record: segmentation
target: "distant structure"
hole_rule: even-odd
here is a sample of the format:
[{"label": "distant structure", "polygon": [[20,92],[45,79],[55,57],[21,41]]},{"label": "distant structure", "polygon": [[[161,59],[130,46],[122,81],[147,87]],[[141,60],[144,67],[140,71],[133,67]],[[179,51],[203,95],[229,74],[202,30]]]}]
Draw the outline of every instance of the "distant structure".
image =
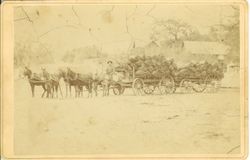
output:
[{"label": "distant structure", "polygon": [[143,55],[148,56],[158,55],[160,53],[161,47],[157,42],[153,41],[150,42],[142,47],[136,47],[131,49],[130,52],[132,55],[145,56]]},{"label": "distant structure", "polygon": [[159,54],[161,48],[160,43],[159,45],[156,41],[152,41],[146,45],[145,48],[145,54],[151,56]]},{"label": "distant structure", "polygon": [[219,60],[223,61],[226,60],[230,47],[219,42],[201,41],[185,41],[175,42],[177,43],[172,42],[171,45],[164,45],[164,43],[162,43],[155,41],[151,41],[145,45],[138,46],[129,50],[130,55],[137,56],[146,56],[163,55],[168,58],[174,58],[175,60],[180,62],[187,63],[191,61],[207,61],[211,63],[213,63]]},{"label": "distant structure", "polygon": [[208,60],[206,61],[213,62],[219,59],[219,60],[223,60],[225,59],[227,55],[230,47],[218,42],[200,41],[184,41],[183,49],[186,54],[190,54],[191,58],[195,61]]}]

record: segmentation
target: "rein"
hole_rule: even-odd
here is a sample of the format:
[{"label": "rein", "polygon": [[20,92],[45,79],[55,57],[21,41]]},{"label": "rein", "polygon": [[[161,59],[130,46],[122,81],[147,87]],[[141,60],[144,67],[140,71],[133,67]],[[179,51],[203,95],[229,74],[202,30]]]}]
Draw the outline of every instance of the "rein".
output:
[{"label": "rein", "polygon": [[30,82],[37,84],[36,83],[38,84],[39,83],[45,83],[51,81],[49,80],[35,80],[29,79],[29,83]]}]

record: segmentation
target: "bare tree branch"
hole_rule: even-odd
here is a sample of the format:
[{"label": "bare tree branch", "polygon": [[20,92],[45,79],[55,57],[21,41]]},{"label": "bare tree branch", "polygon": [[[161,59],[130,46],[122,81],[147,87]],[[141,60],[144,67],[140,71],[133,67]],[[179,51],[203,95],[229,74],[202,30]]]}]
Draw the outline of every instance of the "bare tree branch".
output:
[{"label": "bare tree branch", "polygon": [[231,8],[235,10],[239,11],[239,8],[233,5],[231,5]]},{"label": "bare tree branch", "polygon": [[[128,53],[130,48],[131,50],[131,48],[135,43],[136,40],[142,41],[146,42],[144,40],[137,38],[130,32],[129,27],[128,20],[134,16],[135,15],[138,8],[138,6],[136,5],[132,13],[129,15],[126,14],[125,19],[125,24],[126,32],[130,37],[131,41],[130,39],[130,43],[127,50]],[[146,13],[146,16],[150,16],[149,14],[147,15]]]},{"label": "bare tree branch", "polygon": [[238,145],[234,147],[227,152],[227,154],[231,153],[232,152],[236,149],[240,147],[240,145]]},{"label": "bare tree branch", "polygon": [[128,52],[132,45],[132,42],[133,44],[135,40],[133,39],[135,39],[133,35],[129,32],[128,22],[128,18],[129,19],[127,15],[126,14],[125,21],[126,33],[130,35],[131,41],[128,47],[127,52]]},{"label": "bare tree branch", "polygon": [[155,8],[155,3],[154,6],[146,13],[147,17]]},{"label": "bare tree branch", "polygon": [[34,21],[31,19],[29,15],[26,11],[23,6],[20,6],[20,7],[25,15],[27,17],[25,19],[29,20],[27,21],[30,22],[31,25],[35,34],[36,38],[37,39],[33,42],[36,42],[40,44],[40,46],[41,46],[45,49],[48,54],[49,52],[49,51],[47,47],[39,40],[39,37],[36,29],[34,25]]},{"label": "bare tree branch", "polygon": [[20,18],[14,19],[15,22],[23,20],[27,20],[27,17],[22,17],[24,18]]},{"label": "bare tree branch", "polygon": [[81,20],[78,14],[74,8],[74,6],[72,6],[72,10],[75,16],[77,17],[79,25],[82,25]]},{"label": "bare tree branch", "polygon": [[184,7],[189,11],[194,14],[195,12],[186,5]]},{"label": "bare tree branch", "polygon": [[128,25],[128,21],[127,23],[128,19],[128,18],[126,14],[125,21],[126,33],[129,33]]},{"label": "bare tree branch", "polygon": [[136,5],[133,12],[129,15],[126,14],[125,18],[125,22],[126,32],[127,33],[131,36],[133,37],[131,33],[129,32],[128,21],[132,16],[134,16],[138,7],[137,5]]},{"label": "bare tree branch", "polygon": [[91,30],[89,30],[89,34],[96,40],[100,42],[100,40],[93,34]]},{"label": "bare tree branch", "polygon": [[115,6],[113,5],[111,9],[108,11],[111,12],[114,10]]},{"label": "bare tree branch", "polygon": [[111,13],[115,8],[114,4],[111,8],[112,9],[104,10],[103,10],[97,13],[97,15],[102,14],[104,14],[108,12]]},{"label": "bare tree branch", "polygon": [[58,26],[51,29],[40,35],[38,38],[40,38],[46,35],[51,32],[56,30],[59,29],[67,27],[73,28],[77,29],[77,27],[73,25],[64,25],[62,26]]},{"label": "bare tree branch", "polygon": [[151,13],[156,7],[155,3],[154,6],[150,9],[149,10],[145,15],[146,16],[152,19],[154,19],[152,20],[156,22],[159,21],[156,17],[152,16]]},{"label": "bare tree branch", "polygon": [[33,21],[30,17],[22,5],[21,8],[24,13],[26,17],[29,22],[33,23]]},{"label": "bare tree branch", "polygon": [[138,6],[136,5],[133,12],[129,15],[127,16],[129,20],[132,16],[134,16],[137,10]]}]

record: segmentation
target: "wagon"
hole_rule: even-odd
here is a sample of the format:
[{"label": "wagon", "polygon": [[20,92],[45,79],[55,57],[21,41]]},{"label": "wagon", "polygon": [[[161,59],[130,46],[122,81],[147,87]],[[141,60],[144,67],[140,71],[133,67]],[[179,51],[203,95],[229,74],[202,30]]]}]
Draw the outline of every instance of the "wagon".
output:
[{"label": "wagon", "polygon": [[164,94],[174,93],[178,87],[182,89],[182,91],[187,92],[194,91],[200,93],[205,91],[207,87],[207,86],[212,80],[211,76],[204,73],[194,74],[196,73],[188,74],[183,74],[181,73],[183,72],[179,71],[173,75],[169,75],[165,77],[160,81],[159,86],[160,91]]},{"label": "wagon", "polygon": [[[112,81],[110,86],[113,90],[113,92],[115,95],[119,95],[123,94],[126,88],[132,88],[133,91],[135,95],[150,94],[152,94],[155,90],[157,88],[165,88],[166,90],[170,88],[169,85],[167,88],[166,84],[163,83],[166,78],[164,76],[160,78],[158,77],[149,77],[140,75],[136,75],[133,68],[132,78],[131,76],[128,80]],[[159,92],[162,93],[164,92]],[[120,72],[122,72],[121,70]]]},{"label": "wagon", "polygon": [[157,87],[161,94],[165,94],[174,93],[178,87],[184,92],[189,92],[194,91],[199,93],[204,92],[207,88],[215,83],[216,85],[221,84],[217,82],[223,78],[223,70],[217,66],[205,65],[204,64],[199,66],[187,66],[182,68],[168,69],[164,70],[164,73],[160,74],[157,76],[150,76],[146,74],[146,76],[135,74],[135,70],[134,67],[129,81],[120,81],[113,84],[113,90],[114,94],[119,95],[123,93],[126,88],[132,88],[136,95],[140,95],[144,93],[147,94],[152,94]]},{"label": "wagon", "polygon": [[[151,94],[156,90],[154,89],[158,88],[161,80],[159,79],[145,79],[137,77],[137,78],[134,79],[130,81],[127,81],[111,82],[111,88],[113,89],[113,93],[116,95],[120,95],[123,94],[126,88],[132,88],[135,95],[142,95],[143,93],[147,94]],[[163,83],[162,85],[164,85]]]}]

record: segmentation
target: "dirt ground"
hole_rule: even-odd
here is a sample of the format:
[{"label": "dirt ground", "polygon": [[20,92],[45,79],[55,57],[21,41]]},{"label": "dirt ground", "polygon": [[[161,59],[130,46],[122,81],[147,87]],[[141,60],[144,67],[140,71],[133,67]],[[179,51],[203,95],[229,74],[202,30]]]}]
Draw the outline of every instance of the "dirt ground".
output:
[{"label": "dirt ground", "polygon": [[26,79],[15,80],[15,111],[14,115],[15,119],[14,145],[16,154],[24,154],[33,155],[47,154],[56,155],[61,154],[133,154],[178,154],[235,154],[240,152],[240,109],[239,90],[224,89],[216,93],[199,93],[183,94],[179,93],[167,95],[133,96],[131,90],[126,90],[123,96],[116,96],[112,94],[108,97],[104,97],[100,96],[91,98],[86,98],[86,92],[83,98],[48,99],[44,98],[40,98],[41,92],[40,88],[36,88],[36,97],[32,99],[30,87]]}]

